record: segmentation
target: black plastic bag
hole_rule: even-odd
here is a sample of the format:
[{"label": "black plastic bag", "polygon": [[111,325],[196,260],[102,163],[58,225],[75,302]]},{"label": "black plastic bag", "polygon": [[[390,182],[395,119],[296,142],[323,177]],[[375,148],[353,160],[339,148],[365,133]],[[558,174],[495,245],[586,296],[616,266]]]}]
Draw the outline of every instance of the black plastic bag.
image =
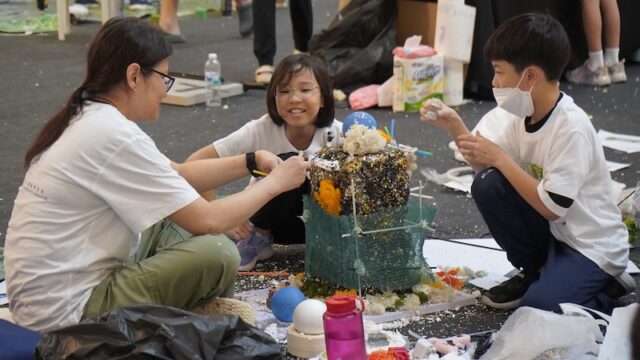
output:
[{"label": "black plastic bag", "polygon": [[312,37],[309,44],[310,54],[323,58],[327,64],[334,83],[334,87],[345,90],[352,90],[370,84],[381,84],[393,75],[393,58],[392,51],[395,46],[395,0],[352,0],[331,25],[320,33]]},{"label": "black plastic bag", "polygon": [[203,316],[172,307],[155,305],[136,305],[114,310],[100,317],[88,319],[80,323],[47,333],[36,346],[35,359],[202,359],[234,360],[239,359],[282,359],[278,344],[265,332],[242,321],[237,316],[218,314]]}]

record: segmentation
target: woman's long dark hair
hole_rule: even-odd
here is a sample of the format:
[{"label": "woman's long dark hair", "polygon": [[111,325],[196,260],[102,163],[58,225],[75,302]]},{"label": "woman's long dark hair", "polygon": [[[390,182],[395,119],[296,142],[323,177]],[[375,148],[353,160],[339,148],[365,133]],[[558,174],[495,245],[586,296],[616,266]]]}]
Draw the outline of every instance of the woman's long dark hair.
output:
[{"label": "woman's long dark hair", "polygon": [[82,110],[86,100],[94,99],[98,95],[106,93],[125,81],[127,67],[133,63],[138,63],[141,68],[150,68],[171,55],[172,49],[161,30],[152,26],[143,20],[131,17],[120,17],[111,19],[103,25],[95,36],[88,50],[87,57],[87,70],[85,79],[79,87],[73,92],[65,106],[46,123],[25,155],[24,165],[27,169],[34,158],[54,143],[61,135],[69,124],[71,119]]}]

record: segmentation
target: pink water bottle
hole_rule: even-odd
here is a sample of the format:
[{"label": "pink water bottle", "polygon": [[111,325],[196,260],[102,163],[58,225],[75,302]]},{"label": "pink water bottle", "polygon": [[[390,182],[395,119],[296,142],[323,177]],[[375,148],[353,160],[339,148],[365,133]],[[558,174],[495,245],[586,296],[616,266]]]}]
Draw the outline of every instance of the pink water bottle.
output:
[{"label": "pink water bottle", "polygon": [[[367,355],[365,345],[362,312],[364,305],[362,298],[353,296],[343,295],[335,295],[326,299],[326,303],[327,309],[323,316],[323,321],[325,333],[325,341],[328,360],[367,360]],[[356,299],[361,303],[361,309],[356,308]]]}]

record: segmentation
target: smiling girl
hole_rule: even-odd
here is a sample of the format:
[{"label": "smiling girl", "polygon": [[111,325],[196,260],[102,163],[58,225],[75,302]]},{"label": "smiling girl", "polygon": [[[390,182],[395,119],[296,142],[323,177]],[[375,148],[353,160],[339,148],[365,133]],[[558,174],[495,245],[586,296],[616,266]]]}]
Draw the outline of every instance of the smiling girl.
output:
[{"label": "smiling girl", "polygon": [[[262,150],[267,150],[285,159],[302,151],[307,156],[314,154],[326,145],[339,143],[341,123],[334,119],[334,105],[331,82],[326,67],[320,59],[307,55],[291,55],[281,60],[276,68],[267,91],[267,113],[260,118],[249,122],[228,136],[202,148],[191,155],[186,161],[230,156]],[[267,259],[273,254],[271,247],[273,241],[283,244],[300,243],[304,242],[304,225],[299,217],[302,213],[302,195],[308,193],[308,185],[306,181],[301,187],[282,194],[272,200],[250,219],[251,223],[240,226],[226,233],[236,239],[241,258],[240,271],[252,270],[257,261]]]}]

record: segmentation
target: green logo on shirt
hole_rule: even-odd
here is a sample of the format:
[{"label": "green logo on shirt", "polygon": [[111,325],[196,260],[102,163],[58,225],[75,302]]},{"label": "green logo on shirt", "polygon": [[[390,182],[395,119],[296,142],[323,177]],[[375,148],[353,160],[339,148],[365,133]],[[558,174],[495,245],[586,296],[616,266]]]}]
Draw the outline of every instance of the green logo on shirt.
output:
[{"label": "green logo on shirt", "polygon": [[539,165],[528,163],[530,170],[532,176],[538,180],[541,180],[543,177],[543,167],[542,169]]}]

